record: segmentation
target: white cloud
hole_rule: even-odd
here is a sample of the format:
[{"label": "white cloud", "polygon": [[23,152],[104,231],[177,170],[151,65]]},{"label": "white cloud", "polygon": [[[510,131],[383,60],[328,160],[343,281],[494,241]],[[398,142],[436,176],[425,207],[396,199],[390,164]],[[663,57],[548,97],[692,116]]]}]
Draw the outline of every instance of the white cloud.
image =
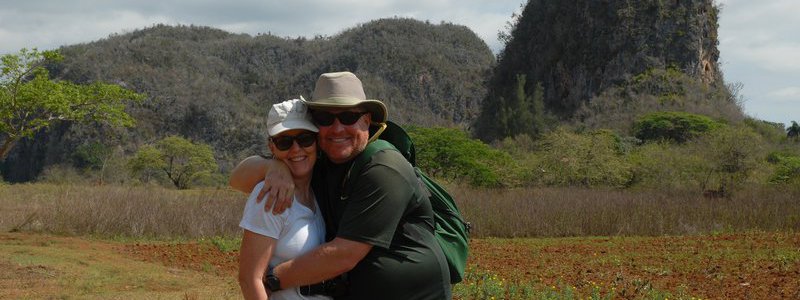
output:
[{"label": "white cloud", "polygon": [[800,40],[797,33],[800,29],[800,1],[790,0],[748,1],[738,0],[719,1],[723,4],[720,19],[720,44],[721,54],[725,61],[732,61],[751,64],[755,67],[778,72],[800,72]]},{"label": "white cloud", "polygon": [[800,99],[792,96],[800,77],[800,20],[800,0],[768,0],[762,1],[740,0],[717,1],[722,4],[719,23],[721,66],[727,82],[742,82],[744,86],[741,92],[749,100],[746,104],[746,113],[769,121],[784,122],[800,117],[800,106],[786,105]]},{"label": "white cloud", "polygon": [[754,66],[777,72],[800,72],[800,43],[793,43],[772,41],[765,44],[733,45],[729,45],[728,52],[725,53],[726,57],[744,61],[754,64]]},{"label": "white cloud", "polygon": [[[779,98],[783,100],[793,100],[799,102],[800,102],[800,87],[785,87],[787,88],[782,88],[771,92],[767,95],[774,97]],[[782,101],[780,102],[786,102]]]}]

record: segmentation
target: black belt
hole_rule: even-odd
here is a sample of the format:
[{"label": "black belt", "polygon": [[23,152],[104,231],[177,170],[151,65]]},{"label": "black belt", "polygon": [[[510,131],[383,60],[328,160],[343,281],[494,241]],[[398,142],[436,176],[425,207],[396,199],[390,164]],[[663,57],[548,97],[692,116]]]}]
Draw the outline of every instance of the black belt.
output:
[{"label": "black belt", "polygon": [[312,295],[324,294],[325,290],[325,283],[323,280],[323,282],[311,285],[302,286],[298,287],[300,294],[305,296]]},{"label": "black belt", "polygon": [[310,285],[302,286],[298,287],[300,294],[305,296],[314,295],[342,296],[347,293],[348,284],[347,277],[347,273],[345,273],[332,279],[323,281],[319,283]]}]

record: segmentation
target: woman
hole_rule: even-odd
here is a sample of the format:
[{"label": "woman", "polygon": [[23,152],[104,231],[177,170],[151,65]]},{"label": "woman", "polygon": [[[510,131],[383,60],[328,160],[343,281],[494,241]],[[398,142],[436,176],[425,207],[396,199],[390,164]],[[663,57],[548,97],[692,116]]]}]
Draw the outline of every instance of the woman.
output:
[{"label": "woman", "polygon": [[244,230],[240,251],[239,282],[245,299],[332,299],[321,295],[302,295],[299,288],[272,291],[269,296],[262,280],[267,270],[282,262],[292,259],[324,243],[325,235],[325,226],[310,185],[313,168],[317,158],[316,134],[318,130],[311,120],[306,107],[300,100],[295,99],[272,105],[267,121],[269,138],[268,145],[275,159],[283,161],[291,172],[295,188],[293,202],[290,208],[277,216],[264,210],[263,204],[256,204],[256,198],[263,185],[263,181],[256,186],[248,199],[240,225]]}]

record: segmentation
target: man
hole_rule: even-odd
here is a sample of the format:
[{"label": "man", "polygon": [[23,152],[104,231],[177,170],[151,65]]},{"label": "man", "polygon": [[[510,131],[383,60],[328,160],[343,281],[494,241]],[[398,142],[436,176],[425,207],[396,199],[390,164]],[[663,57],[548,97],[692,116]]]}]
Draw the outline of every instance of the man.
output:
[{"label": "man", "polygon": [[[377,100],[367,100],[360,80],[352,72],[323,73],[317,81],[311,100],[306,102],[319,129],[318,142],[324,154],[317,163],[312,180],[312,185],[326,223],[329,241],[311,252],[277,266],[265,277],[265,284],[272,290],[307,285],[325,280],[346,272],[349,283],[349,293],[336,299],[447,299],[451,297],[449,274],[445,258],[433,234],[434,222],[431,205],[411,166],[399,152],[389,150],[377,152],[358,174],[349,174],[353,160],[364,151],[370,140],[370,125],[385,125],[387,110],[384,104]],[[287,198],[290,184],[282,184],[288,173],[276,161],[251,157],[239,164],[231,176],[231,186],[248,193],[268,168],[270,172],[265,179],[269,185],[270,198]],[[285,208],[286,204],[277,201],[273,210]]]}]

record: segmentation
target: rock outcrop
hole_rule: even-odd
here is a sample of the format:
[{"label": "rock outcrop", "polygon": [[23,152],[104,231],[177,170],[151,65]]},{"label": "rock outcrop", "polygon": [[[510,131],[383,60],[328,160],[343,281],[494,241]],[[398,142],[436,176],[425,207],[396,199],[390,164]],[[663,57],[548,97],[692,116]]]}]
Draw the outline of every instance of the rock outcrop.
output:
[{"label": "rock outcrop", "polygon": [[476,123],[476,135],[485,140],[501,139],[503,130],[491,122],[503,118],[502,108],[516,95],[518,75],[525,75],[527,79],[524,88],[529,96],[538,82],[542,84],[546,110],[560,120],[570,120],[580,108],[607,89],[623,85],[635,76],[653,69],[676,69],[710,86],[724,86],[718,64],[719,54],[717,32],[717,17],[719,10],[712,0],[648,0],[638,1],[616,0],[591,0],[561,1],[531,0],[524,9],[511,33],[490,81],[488,94],[482,104],[482,113]]}]

